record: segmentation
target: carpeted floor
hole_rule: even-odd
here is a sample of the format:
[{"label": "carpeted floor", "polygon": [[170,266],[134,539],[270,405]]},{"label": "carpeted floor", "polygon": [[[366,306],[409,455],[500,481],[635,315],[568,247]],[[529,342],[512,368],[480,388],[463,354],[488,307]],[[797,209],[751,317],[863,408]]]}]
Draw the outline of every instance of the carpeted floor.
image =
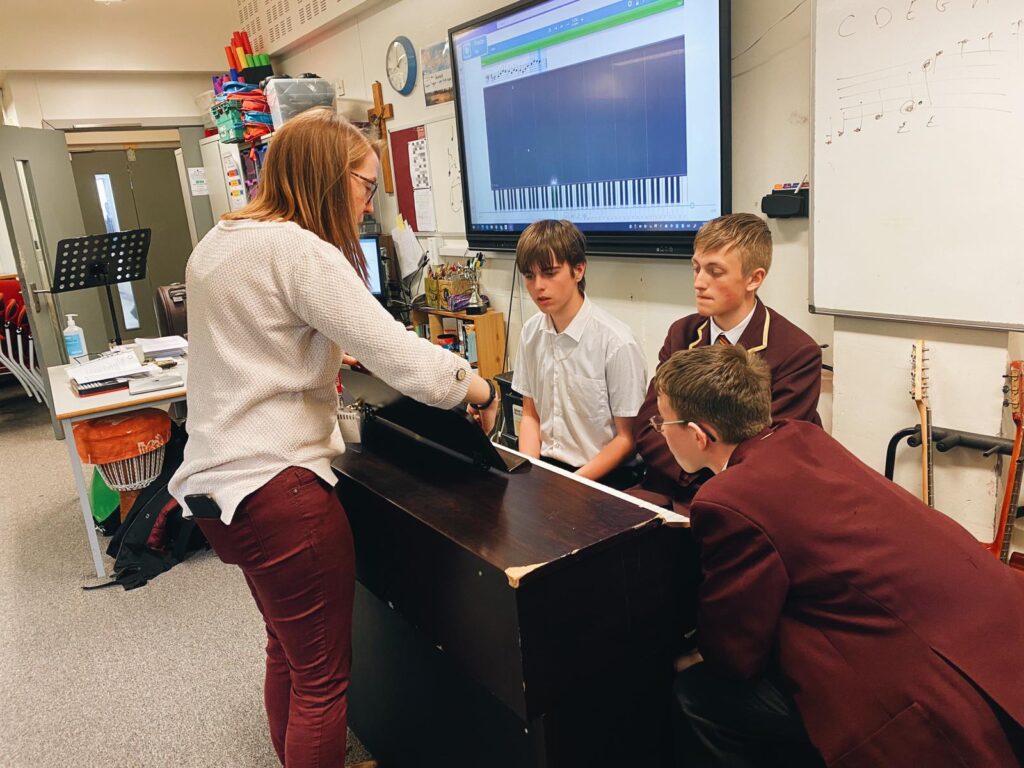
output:
[{"label": "carpeted floor", "polygon": [[[209,768],[271,768],[280,765],[271,746],[262,701],[264,628],[238,569],[221,564],[211,552],[200,554],[130,593],[118,588],[87,592],[80,587],[96,582],[64,441],[55,441],[46,410],[29,399],[5,377],[0,382],[0,768]],[[348,763],[369,758],[351,734]]]}]

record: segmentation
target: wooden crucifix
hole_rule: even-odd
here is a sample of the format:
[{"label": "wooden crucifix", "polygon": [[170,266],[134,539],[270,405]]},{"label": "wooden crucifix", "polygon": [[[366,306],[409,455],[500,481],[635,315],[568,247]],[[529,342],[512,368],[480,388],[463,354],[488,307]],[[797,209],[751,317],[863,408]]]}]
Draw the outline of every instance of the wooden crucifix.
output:
[{"label": "wooden crucifix", "polygon": [[389,144],[386,121],[393,118],[393,104],[384,104],[381,82],[377,81],[372,84],[372,89],[374,105],[372,109],[368,110],[368,117],[371,123],[376,129],[383,146],[381,154],[381,165],[383,177],[383,186],[386,193],[394,194],[394,186],[391,169]]}]

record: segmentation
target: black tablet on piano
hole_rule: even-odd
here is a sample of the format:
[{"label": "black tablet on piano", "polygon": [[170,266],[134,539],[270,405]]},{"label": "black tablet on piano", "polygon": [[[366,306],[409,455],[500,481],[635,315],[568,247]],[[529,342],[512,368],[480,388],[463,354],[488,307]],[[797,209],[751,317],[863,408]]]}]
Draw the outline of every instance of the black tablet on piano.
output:
[{"label": "black tablet on piano", "polygon": [[435,448],[469,462],[481,469],[494,469],[501,472],[511,472],[529,463],[527,459],[501,449],[493,444],[462,405],[451,410],[431,407],[404,396],[377,378],[346,369],[342,374],[342,381],[347,399],[360,400],[370,407],[364,428],[363,444],[373,446],[376,430],[382,430]]}]

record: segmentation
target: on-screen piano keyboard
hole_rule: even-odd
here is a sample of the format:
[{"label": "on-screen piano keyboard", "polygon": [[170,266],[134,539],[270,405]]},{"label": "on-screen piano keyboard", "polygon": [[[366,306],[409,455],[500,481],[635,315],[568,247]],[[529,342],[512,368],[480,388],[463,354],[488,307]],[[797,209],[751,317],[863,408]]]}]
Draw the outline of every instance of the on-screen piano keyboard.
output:
[{"label": "on-screen piano keyboard", "polygon": [[570,208],[628,207],[642,205],[674,205],[683,203],[683,176],[661,176],[656,177],[569,184],[556,184],[500,189],[493,190],[495,211],[507,211]]}]

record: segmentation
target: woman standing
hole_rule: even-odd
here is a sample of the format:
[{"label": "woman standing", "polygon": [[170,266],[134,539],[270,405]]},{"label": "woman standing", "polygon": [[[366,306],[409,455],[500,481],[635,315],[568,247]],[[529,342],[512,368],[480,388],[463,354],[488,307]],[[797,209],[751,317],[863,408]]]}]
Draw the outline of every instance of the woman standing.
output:
[{"label": "woman standing", "polygon": [[330,109],[312,109],[296,117],[276,132],[267,154],[258,196],[242,210],[226,215],[195,249],[187,266],[190,335],[188,440],[183,463],[171,481],[170,490],[195,517],[220,559],[240,567],[266,624],[268,638],[264,697],[274,748],[286,768],[343,767],[347,732],[347,690],[351,657],[351,627],[354,586],[354,552],[348,521],[332,487],[337,482],[329,463],[345,449],[336,422],[335,378],[344,353],[358,359],[394,388],[426,404],[447,408],[465,401],[475,405],[483,428],[492,428],[496,409],[492,384],[473,373],[466,361],[410,333],[382,307],[366,288],[366,266],[358,241],[358,220],[372,210],[379,160],[367,137]]}]

